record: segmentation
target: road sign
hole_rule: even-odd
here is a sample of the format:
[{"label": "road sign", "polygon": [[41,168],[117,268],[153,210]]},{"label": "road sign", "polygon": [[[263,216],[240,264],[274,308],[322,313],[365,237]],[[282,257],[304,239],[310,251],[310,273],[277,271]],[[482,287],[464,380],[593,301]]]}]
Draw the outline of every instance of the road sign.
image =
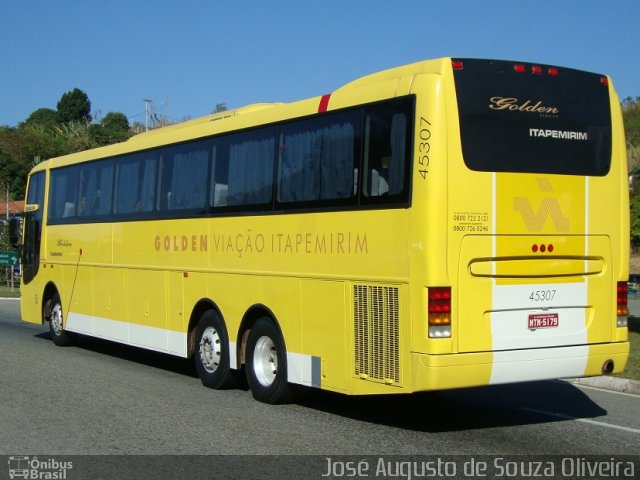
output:
[{"label": "road sign", "polygon": [[0,266],[13,266],[18,264],[18,253],[14,251],[0,251]]}]

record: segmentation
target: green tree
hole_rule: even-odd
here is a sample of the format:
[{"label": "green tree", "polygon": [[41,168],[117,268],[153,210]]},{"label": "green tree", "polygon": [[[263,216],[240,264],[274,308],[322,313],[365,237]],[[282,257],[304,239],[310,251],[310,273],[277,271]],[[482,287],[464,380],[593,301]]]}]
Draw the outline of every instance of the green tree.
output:
[{"label": "green tree", "polygon": [[126,140],[131,137],[130,127],[127,117],[123,113],[117,112],[109,112],[101,121],[99,124],[94,124],[90,125],[90,134],[98,145],[105,145],[121,142]]},{"label": "green tree", "polygon": [[631,209],[630,214],[630,233],[632,245],[637,249],[640,248],[640,192],[631,197],[630,204]]},{"label": "green tree", "polygon": [[640,97],[633,98],[627,97],[623,102],[623,112],[629,167],[630,173],[636,175],[636,180],[640,174]]},{"label": "green tree", "polygon": [[31,125],[24,123],[17,128],[5,127],[0,127],[0,182],[8,182],[10,186],[10,191],[13,198],[23,198],[27,175],[30,170],[39,160],[54,157],[66,153],[65,142],[55,130],[48,129],[38,125]]},{"label": "green tree", "polygon": [[31,113],[29,117],[25,120],[24,124],[31,126],[40,126],[47,129],[54,129],[58,124],[58,113],[54,110],[47,108],[40,108]]},{"label": "green tree", "polygon": [[100,146],[90,132],[90,125],[82,123],[71,122],[71,123],[61,125],[58,129],[58,136],[62,139],[64,146],[64,154],[74,153],[86,150]]},{"label": "green tree", "polygon": [[637,250],[640,249],[640,96],[633,99],[630,96],[623,101],[623,113],[627,146],[627,154],[632,188],[630,202],[630,235],[633,249]]},{"label": "green tree", "polygon": [[11,197],[16,199],[23,198],[27,176],[33,166],[43,160],[96,147],[126,140],[132,135],[127,118],[124,114],[117,112],[110,112],[99,123],[91,124],[91,102],[86,94],[77,88],[62,95],[57,105],[57,111],[46,108],[37,109],[23,122],[16,127],[0,126],[0,183],[9,185]]},{"label": "green tree", "polygon": [[72,91],[64,93],[57,105],[58,117],[60,123],[90,123],[92,118],[90,113],[91,109],[91,103],[86,93],[76,87]]},{"label": "green tree", "polygon": [[126,115],[120,112],[110,112],[101,120],[101,124],[106,128],[115,132],[127,132],[129,129],[129,123]]}]

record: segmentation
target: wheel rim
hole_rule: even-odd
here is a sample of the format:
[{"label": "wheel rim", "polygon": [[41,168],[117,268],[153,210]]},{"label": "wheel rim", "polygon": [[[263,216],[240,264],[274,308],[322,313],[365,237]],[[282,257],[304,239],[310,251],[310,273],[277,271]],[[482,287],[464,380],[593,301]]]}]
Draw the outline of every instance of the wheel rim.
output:
[{"label": "wheel rim", "polygon": [[217,331],[212,327],[207,327],[202,334],[199,345],[199,351],[201,363],[205,370],[209,373],[215,372],[219,366],[221,360],[222,350],[220,337]]},{"label": "wheel rim", "polygon": [[62,308],[60,304],[55,304],[51,311],[51,315],[50,320],[51,327],[55,335],[57,336],[61,335],[62,331]]},{"label": "wheel rim", "polygon": [[271,338],[264,336],[259,338],[255,345],[253,359],[253,370],[255,373],[256,378],[261,385],[268,387],[273,383],[277,375],[278,367],[277,351],[274,343]]}]

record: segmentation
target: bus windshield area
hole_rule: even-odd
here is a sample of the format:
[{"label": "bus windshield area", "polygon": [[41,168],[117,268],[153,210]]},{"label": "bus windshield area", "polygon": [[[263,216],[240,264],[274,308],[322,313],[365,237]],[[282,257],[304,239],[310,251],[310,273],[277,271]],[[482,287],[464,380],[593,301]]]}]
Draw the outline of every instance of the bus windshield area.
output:
[{"label": "bus windshield area", "polygon": [[576,70],[537,64],[487,60],[455,59],[452,63],[454,74],[464,161],[468,168],[478,171],[499,172],[520,172],[600,176],[606,175],[610,169],[612,140],[608,80],[605,76]]}]

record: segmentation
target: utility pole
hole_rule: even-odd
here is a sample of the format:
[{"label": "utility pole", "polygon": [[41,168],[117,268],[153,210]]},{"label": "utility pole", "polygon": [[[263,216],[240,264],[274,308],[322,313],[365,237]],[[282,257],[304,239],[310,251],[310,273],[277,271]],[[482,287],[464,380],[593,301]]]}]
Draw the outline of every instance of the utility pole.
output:
[{"label": "utility pole", "polygon": [[163,107],[163,111],[162,126],[164,127],[168,125],[168,98],[166,95]]},{"label": "utility pole", "polygon": [[7,223],[8,223],[10,215],[9,198],[9,183],[7,182],[5,182],[4,187],[5,185],[6,193],[6,217]]},{"label": "utility pole", "polygon": [[145,105],[145,131],[148,131],[149,129],[150,106],[152,102],[152,100],[147,98],[144,99]]}]

